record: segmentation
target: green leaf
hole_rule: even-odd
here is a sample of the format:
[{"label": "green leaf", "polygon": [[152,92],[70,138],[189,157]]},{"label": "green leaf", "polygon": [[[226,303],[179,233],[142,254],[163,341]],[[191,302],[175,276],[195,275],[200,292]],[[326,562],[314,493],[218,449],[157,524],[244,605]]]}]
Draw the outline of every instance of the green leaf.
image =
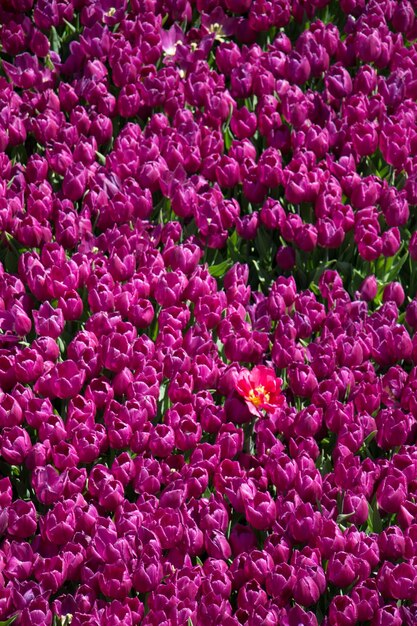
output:
[{"label": "green leaf", "polygon": [[158,400],[161,402],[164,400],[166,393],[167,384],[162,383],[160,387],[159,396]]},{"label": "green leaf", "polygon": [[66,348],[65,344],[61,336],[57,338],[57,343],[59,347],[61,353],[64,353]]},{"label": "green leaf", "polygon": [[367,525],[370,532],[380,533],[383,529],[382,522],[376,501],[375,497],[372,504],[373,505],[369,505],[369,513]]},{"label": "green leaf", "polygon": [[155,341],[158,335],[159,329],[159,325],[157,319],[157,317],[155,317],[152,323],[149,334],[150,338],[154,341]]},{"label": "green leaf", "polygon": [[405,172],[401,172],[399,176],[395,182],[395,186],[397,190],[402,190],[407,180],[407,176]]},{"label": "green leaf", "polygon": [[18,258],[13,250],[9,248],[6,253],[5,255],[4,262],[4,266],[7,272],[11,273],[12,274],[16,274],[18,270]]},{"label": "green leaf", "polygon": [[326,453],[323,449],[316,462],[316,466],[322,475],[324,475],[332,471],[332,460],[330,454]]},{"label": "green leaf", "polygon": [[107,164],[106,163],[106,159],[105,155],[104,155],[98,151],[95,151],[95,153],[99,162],[103,165]]},{"label": "green leaf", "polygon": [[57,53],[59,53],[61,45],[61,42],[56,29],[53,25],[51,28],[51,46],[53,51]]},{"label": "green leaf", "polygon": [[51,59],[49,53],[45,59],[45,65],[48,69],[53,70],[55,69],[55,67]]},{"label": "green leaf", "polygon": [[227,271],[232,265],[232,263],[231,259],[227,259],[221,263],[211,266],[209,269],[210,275],[216,278],[218,278],[225,276],[224,275]]},{"label": "green leaf", "polygon": [[392,256],[393,261],[391,265],[391,269],[385,275],[383,281],[384,283],[388,283],[398,278],[401,269],[406,261],[408,257],[408,250],[401,256],[397,256],[399,253],[393,257]]},{"label": "green leaf", "polygon": [[73,616],[70,614],[60,616],[56,615],[54,617],[53,626],[70,626],[71,622],[72,622]]},{"label": "green leaf", "polygon": [[228,256],[233,262],[237,262],[240,260],[239,247],[239,238],[235,229],[232,234],[228,237],[227,244],[227,252]]},{"label": "green leaf", "polygon": [[63,21],[71,32],[74,33],[78,32],[77,31],[76,27],[67,20],[64,17]]},{"label": "green leaf", "polygon": [[232,144],[234,137],[228,127],[223,134],[224,138],[224,143],[226,150],[229,150]]},{"label": "green leaf", "polygon": [[258,229],[255,241],[256,247],[259,253],[260,258],[264,260],[271,260],[271,247],[272,241],[271,237],[264,227]]},{"label": "green leaf", "polygon": [[385,165],[387,166],[380,168],[382,169],[376,171],[377,176],[382,179],[387,177],[387,176],[389,173],[389,169],[390,169],[388,165]]},{"label": "green leaf", "polygon": [[337,517],[337,522],[339,523],[343,521],[352,517],[355,513],[355,511],[351,511],[353,512],[343,514],[339,514]]},{"label": "green leaf", "polygon": [[14,622],[17,619],[18,615],[19,614],[15,614],[15,615],[8,619],[9,620],[2,621],[0,622],[0,626],[8,626]]},{"label": "green leaf", "polygon": [[367,447],[371,442],[374,438],[376,436],[377,432],[378,431],[374,430],[366,437],[364,441],[364,445]]},{"label": "green leaf", "polygon": [[359,289],[363,281],[367,274],[366,273],[362,271],[362,272],[355,268],[353,268],[350,290],[352,294]]},{"label": "green leaf", "polygon": [[236,229],[235,229],[228,239],[228,243],[235,249],[237,249],[239,238]]}]

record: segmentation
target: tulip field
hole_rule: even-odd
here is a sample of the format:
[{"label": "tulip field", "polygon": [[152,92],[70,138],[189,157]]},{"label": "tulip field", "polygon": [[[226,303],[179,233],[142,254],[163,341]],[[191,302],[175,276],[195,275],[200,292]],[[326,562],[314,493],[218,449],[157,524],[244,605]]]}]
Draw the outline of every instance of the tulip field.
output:
[{"label": "tulip field", "polygon": [[0,626],[417,626],[417,0],[0,0]]}]

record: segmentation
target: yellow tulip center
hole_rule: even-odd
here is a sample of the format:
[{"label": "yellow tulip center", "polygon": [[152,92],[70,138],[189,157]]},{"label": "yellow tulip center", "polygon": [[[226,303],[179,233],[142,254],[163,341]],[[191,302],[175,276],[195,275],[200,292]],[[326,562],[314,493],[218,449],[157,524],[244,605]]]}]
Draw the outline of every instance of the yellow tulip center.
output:
[{"label": "yellow tulip center", "polygon": [[262,402],[269,402],[270,395],[265,389],[264,385],[259,385],[249,391],[248,398],[249,401],[257,407]]}]

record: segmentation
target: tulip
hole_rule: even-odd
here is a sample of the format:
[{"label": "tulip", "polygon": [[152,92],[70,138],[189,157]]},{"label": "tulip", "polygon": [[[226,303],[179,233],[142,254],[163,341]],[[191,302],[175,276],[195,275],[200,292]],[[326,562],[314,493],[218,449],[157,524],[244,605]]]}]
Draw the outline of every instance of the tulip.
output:
[{"label": "tulip", "polygon": [[250,525],[259,530],[265,530],[271,526],[276,517],[276,508],[274,500],[267,493],[257,492],[252,500],[249,500],[244,502],[246,518]]},{"label": "tulip", "polygon": [[132,586],[132,582],[128,574],[126,565],[121,561],[116,562],[114,563],[107,563],[104,567],[99,577],[99,581],[100,589],[105,596],[117,599],[124,599],[128,594]]},{"label": "tulip", "polygon": [[384,510],[393,513],[398,512],[405,499],[406,493],[406,487],[404,478],[397,473],[392,473],[382,480],[377,490],[377,498],[378,506]]},{"label": "tulip", "polygon": [[275,377],[274,371],[263,366],[257,366],[251,372],[243,370],[240,374],[236,384],[236,388],[238,392],[245,400],[251,413],[258,415],[258,407],[269,412],[273,411],[284,403],[284,399],[281,393],[281,379]]},{"label": "tulip", "polygon": [[31,536],[35,533],[37,526],[37,518],[35,506],[32,502],[28,502],[21,500],[15,500],[10,506],[8,510],[8,525],[7,529],[9,534],[18,538],[27,538]]},{"label": "tulip", "polygon": [[357,610],[356,606],[352,600],[346,596],[335,596],[332,601],[329,608],[329,624],[332,626],[350,626],[357,623]]},{"label": "tulip", "polygon": [[317,380],[313,372],[309,366],[300,364],[292,365],[288,370],[288,376],[291,389],[295,394],[304,397],[310,397],[317,386]]},{"label": "tulip", "polygon": [[293,591],[293,596],[296,602],[304,606],[309,606],[316,603],[319,599],[325,588],[325,578],[321,567],[311,568],[311,571],[300,568],[297,573]]},{"label": "tulip", "polygon": [[65,325],[64,317],[60,309],[54,309],[48,302],[44,302],[38,311],[34,311],[35,329],[38,335],[47,336],[56,339],[61,333]]}]

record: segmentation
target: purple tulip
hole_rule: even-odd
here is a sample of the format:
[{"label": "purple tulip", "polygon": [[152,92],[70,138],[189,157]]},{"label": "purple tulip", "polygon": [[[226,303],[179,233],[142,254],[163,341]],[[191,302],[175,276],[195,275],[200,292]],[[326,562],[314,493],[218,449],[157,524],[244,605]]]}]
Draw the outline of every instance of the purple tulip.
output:
[{"label": "purple tulip", "polygon": [[61,333],[65,324],[63,315],[61,309],[54,309],[47,301],[40,307],[39,311],[34,311],[35,329],[38,335],[47,336],[56,339]]},{"label": "purple tulip", "polygon": [[294,394],[304,397],[310,397],[317,386],[317,380],[313,372],[309,366],[300,364],[291,366],[288,371],[288,375],[291,388]]},{"label": "purple tulip", "polygon": [[121,561],[115,561],[117,562],[105,564],[103,569],[99,577],[99,581],[100,589],[105,596],[117,599],[124,599],[128,594],[131,588],[132,584],[126,565]]},{"label": "purple tulip", "polygon": [[259,530],[265,530],[271,526],[276,517],[276,508],[275,503],[268,493],[257,492],[252,500],[249,500],[244,503],[245,509],[245,516],[250,525]]},{"label": "purple tulip", "polygon": [[324,573],[321,567],[311,567],[307,570],[302,568],[298,569],[293,590],[293,596],[296,602],[307,607],[317,602],[324,591],[326,583]]},{"label": "purple tulip", "polygon": [[405,480],[402,475],[394,471],[383,479],[379,485],[377,492],[377,501],[379,506],[384,510],[388,512],[397,512],[405,500],[406,492],[406,485]]},{"label": "purple tulip", "polygon": [[329,608],[329,624],[332,626],[349,626],[354,625],[357,621],[357,610],[356,606],[352,600],[346,596],[335,596],[332,601]]},{"label": "purple tulip", "polygon": [[14,537],[21,538],[27,538],[34,534],[37,527],[36,510],[34,505],[32,502],[28,502],[21,500],[15,500],[10,506],[8,510],[8,528],[7,526],[8,533]]},{"label": "purple tulip", "polygon": [[32,624],[39,626],[43,625],[48,626],[52,625],[53,615],[49,607],[49,604],[46,599],[39,596],[33,599],[22,611],[20,618],[22,625],[29,626]]},{"label": "purple tulip", "polygon": [[399,626],[403,623],[401,614],[399,610],[396,605],[389,604],[377,609],[371,622],[372,626],[385,626],[387,623],[391,626]]},{"label": "purple tulip", "polygon": [[4,428],[0,440],[0,451],[3,458],[9,463],[13,465],[18,465],[24,462],[32,446],[30,438],[27,432],[18,426],[14,426],[10,428]]}]

